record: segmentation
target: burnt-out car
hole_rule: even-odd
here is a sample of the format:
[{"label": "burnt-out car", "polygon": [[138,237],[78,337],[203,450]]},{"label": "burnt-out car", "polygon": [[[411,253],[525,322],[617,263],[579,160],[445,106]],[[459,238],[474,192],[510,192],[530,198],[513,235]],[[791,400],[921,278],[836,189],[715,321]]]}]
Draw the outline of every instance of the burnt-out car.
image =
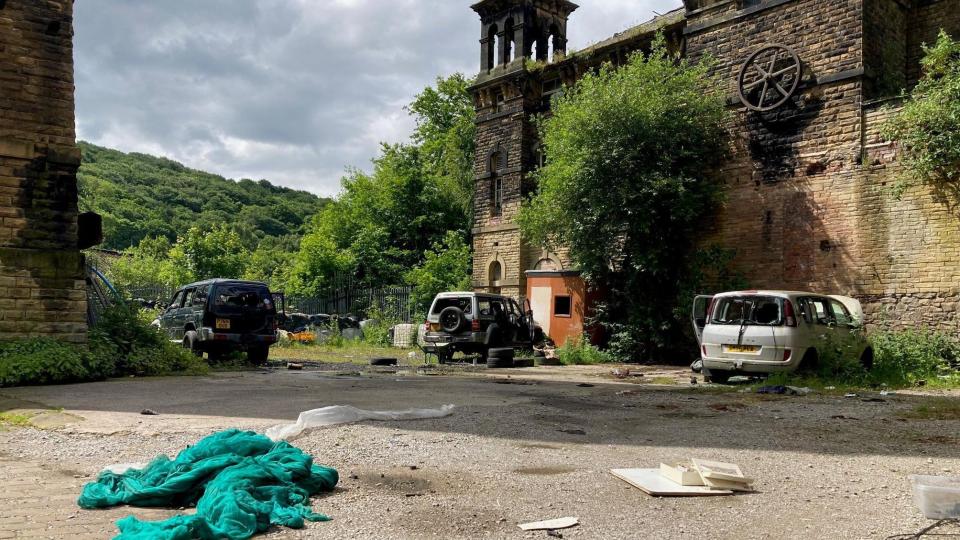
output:
[{"label": "burnt-out car", "polygon": [[424,325],[423,347],[425,351],[437,355],[441,363],[449,362],[455,353],[477,354],[486,359],[491,349],[528,347],[544,338],[543,331],[535,324],[529,306],[523,310],[514,299],[500,295],[466,292],[440,293],[433,301]]},{"label": "burnt-out car", "polygon": [[233,352],[242,351],[247,353],[249,361],[254,364],[266,364],[269,354],[269,347],[277,341],[277,329],[283,318],[282,311],[277,304],[283,304],[282,295],[274,295],[265,284],[257,282],[218,279],[194,283],[181,288],[174,295],[170,303],[154,323],[171,341],[178,342],[198,356],[205,352],[212,361]]}]

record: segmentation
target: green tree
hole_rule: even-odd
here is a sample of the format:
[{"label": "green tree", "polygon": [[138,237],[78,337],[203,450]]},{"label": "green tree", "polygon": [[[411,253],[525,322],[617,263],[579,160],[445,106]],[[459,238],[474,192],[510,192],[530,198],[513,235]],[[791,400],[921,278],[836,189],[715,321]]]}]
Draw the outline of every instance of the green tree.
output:
[{"label": "green tree", "polygon": [[522,210],[519,221],[526,238],[546,247],[568,246],[571,258],[591,283],[602,283],[607,291],[601,322],[611,325],[617,352],[637,358],[655,358],[674,345],[681,330],[672,313],[692,255],[696,231],[713,209],[720,190],[709,174],[726,154],[728,138],[724,127],[728,119],[722,85],[711,75],[709,63],[692,64],[669,55],[660,39],[649,55],[636,54],[620,69],[607,65],[597,73],[587,75],[554,102],[553,115],[541,123],[541,136],[549,161],[538,173],[539,190]]},{"label": "green tree", "polygon": [[250,253],[247,250],[240,236],[234,229],[221,225],[209,230],[204,230],[198,227],[191,228],[185,237],[180,238],[175,246],[170,250],[169,255],[172,263],[187,270],[195,281],[216,278],[228,278],[237,279],[243,276]]},{"label": "green tree", "polygon": [[432,250],[425,252],[423,264],[407,272],[405,279],[407,283],[414,286],[413,301],[420,313],[426,313],[434,297],[439,293],[446,291],[471,290],[470,276],[472,256],[471,248],[464,240],[462,234],[450,230],[442,243],[437,243]]},{"label": "green tree", "polygon": [[960,202],[960,44],[941,30],[936,44],[925,48],[925,55],[921,62],[924,74],[901,111],[885,126],[884,133],[889,139],[901,141],[905,151],[902,159],[907,173],[898,190],[898,195],[916,181],[929,185],[953,204]]}]

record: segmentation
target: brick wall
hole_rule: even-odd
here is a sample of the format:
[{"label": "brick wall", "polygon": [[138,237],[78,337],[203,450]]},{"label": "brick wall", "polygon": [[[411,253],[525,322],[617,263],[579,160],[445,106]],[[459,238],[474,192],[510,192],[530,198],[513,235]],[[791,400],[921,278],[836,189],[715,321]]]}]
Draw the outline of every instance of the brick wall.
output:
[{"label": "brick wall", "polygon": [[76,171],[80,163],[80,153],[75,144],[72,42],[72,0],[6,0],[0,6],[0,339],[25,336],[50,335],[69,340],[84,340],[86,307],[82,257],[77,248],[77,194]]}]

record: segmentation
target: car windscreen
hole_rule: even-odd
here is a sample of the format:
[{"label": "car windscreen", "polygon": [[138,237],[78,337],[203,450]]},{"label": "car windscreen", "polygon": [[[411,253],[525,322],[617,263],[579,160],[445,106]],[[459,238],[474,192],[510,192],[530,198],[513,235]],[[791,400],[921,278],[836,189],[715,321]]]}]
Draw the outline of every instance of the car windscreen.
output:
[{"label": "car windscreen", "polygon": [[215,287],[212,296],[211,307],[214,312],[222,314],[233,314],[251,311],[274,311],[274,307],[272,298],[266,286],[253,284],[222,284]]},{"label": "car windscreen", "polygon": [[777,297],[763,296],[736,296],[734,297],[724,297],[717,299],[712,318],[710,322],[714,324],[738,324],[769,326],[778,326],[783,324],[783,300]]},{"label": "car windscreen", "polygon": [[454,298],[438,298],[435,302],[430,314],[438,315],[445,309],[449,307],[455,307],[460,309],[465,315],[472,315],[472,299],[469,297],[456,297]]}]

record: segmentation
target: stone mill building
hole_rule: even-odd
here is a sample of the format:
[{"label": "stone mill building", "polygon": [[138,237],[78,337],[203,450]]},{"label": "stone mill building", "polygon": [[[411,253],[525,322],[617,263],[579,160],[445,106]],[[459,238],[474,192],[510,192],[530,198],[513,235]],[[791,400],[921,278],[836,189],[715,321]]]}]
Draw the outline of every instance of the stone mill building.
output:
[{"label": "stone mill building", "polygon": [[[581,279],[563,252],[551,253],[524,243],[514,219],[523,199],[536,188],[531,174],[543,160],[533,120],[537,114],[549,114],[551,97],[603,62],[623,63],[630,53],[648,48],[659,30],[672,50],[694,61],[712,55],[735,117],[733,155],[717,174],[727,193],[722,207],[704,224],[703,241],[737,250],[733,268],[745,276],[751,287],[832,292],[859,296],[871,320],[895,325],[920,324],[958,330],[960,290],[960,222],[956,211],[937,201],[926,188],[914,188],[899,199],[890,194],[898,172],[896,146],[880,137],[879,127],[900,104],[899,96],[918,82],[923,43],[932,43],[941,29],[960,38],[960,0],[685,0],[677,9],[577,52],[567,52],[567,38],[577,30],[571,16],[579,7],[568,0],[484,0],[472,6],[480,18],[480,72],[472,89],[477,109],[476,195],[473,286],[477,289],[530,298],[539,322],[558,329],[550,334],[569,335],[581,316],[586,293]],[[763,85],[766,74],[776,75],[778,85]]]},{"label": "stone mill building", "polygon": [[76,172],[80,162],[80,152],[75,142],[72,25],[73,0],[0,0],[0,339],[25,336],[51,336],[74,341],[84,341],[86,333],[86,288],[81,247],[90,247],[90,238],[98,236],[97,216],[84,216],[89,222],[78,217]]}]

